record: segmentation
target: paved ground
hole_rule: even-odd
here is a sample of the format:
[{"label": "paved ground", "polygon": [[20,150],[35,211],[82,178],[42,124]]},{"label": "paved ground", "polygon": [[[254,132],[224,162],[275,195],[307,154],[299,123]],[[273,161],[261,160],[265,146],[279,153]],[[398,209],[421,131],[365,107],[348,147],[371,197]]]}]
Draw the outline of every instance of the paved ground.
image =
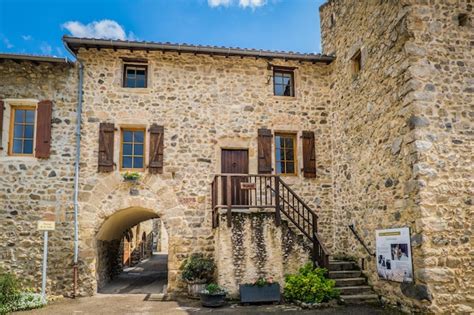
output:
[{"label": "paved ground", "polygon": [[166,291],[167,277],[167,254],[155,254],[150,258],[145,260],[133,267],[125,269],[121,274],[102,288],[98,293],[111,294],[121,294],[125,293],[130,294],[151,294],[162,293]]},{"label": "paved ground", "polygon": [[193,300],[165,301],[157,301],[153,299],[153,295],[139,294],[99,294],[92,297],[74,299],[65,299],[54,302],[42,309],[16,313],[14,314],[20,314],[31,315],[36,314],[40,315],[71,314],[77,315],[96,314],[111,314],[115,315],[128,314],[154,314],[161,315],[208,314],[236,314],[240,315],[273,314],[295,315],[306,314],[326,314],[359,315],[374,314],[379,315],[386,314],[395,315],[402,314],[398,311],[372,306],[341,306],[318,310],[302,310],[298,307],[289,305],[241,306],[237,304],[230,304],[222,308],[213,309],[201,307],[199,301]]}]

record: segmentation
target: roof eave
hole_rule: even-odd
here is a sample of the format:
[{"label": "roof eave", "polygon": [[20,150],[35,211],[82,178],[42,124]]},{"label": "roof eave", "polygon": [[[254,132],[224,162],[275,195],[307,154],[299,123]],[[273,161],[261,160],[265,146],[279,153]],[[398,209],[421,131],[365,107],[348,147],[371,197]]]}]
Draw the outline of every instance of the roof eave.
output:
[{"label": "roof eave", "polygon": [[70,65],[74,64],[72,61],[67,58],[54,57],[50,56],[41,56],[17,54],[4,53],[0,53],[0,59],[12,60],[21,61],[42,62],[53,63],[68,64]]}]

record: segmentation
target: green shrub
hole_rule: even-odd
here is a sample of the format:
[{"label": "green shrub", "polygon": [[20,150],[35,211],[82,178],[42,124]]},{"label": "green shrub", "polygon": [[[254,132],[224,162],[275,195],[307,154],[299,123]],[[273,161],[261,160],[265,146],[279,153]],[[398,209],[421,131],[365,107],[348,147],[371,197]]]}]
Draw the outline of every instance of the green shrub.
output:
[{"label": "green shrub", "polygon": [[190,282],[198,280],[202,280],[207,282],[213,280],[214,272],[216,267],[214,262],[212,258],[207,258],[200,254],[193,254],[182,263],[181,267],[183,280],[189,281]]},{"label": "green shrub", "polygon": [[125,181],[126,180],[131,180],[129,181],[139,180],[141,176],[140,173],[136,172],[128,172],[128,171],[123,174],[122,175]]},{"label": "green shrub", "polygon": [[225,294],[226,292],[226,290],[215,283],[210,283],[212,284],[208,284],[206,287],[202,292],[202,293],[210,295],[216,295]]},{"label": "green shrub", "polygon": [[314,268],[312,263],[309,263],[302,267],[297,274],[287,275],[285,278],[284,297],[289,301],[299,301],[307,303],[319,303],[328,301],[331,299],[339,297],[339,290],[335,288],[335,281],[325,277],[327,269],[318,268]]},{"label": "green shrub", "polygon": [[19,298],[20,294],[20,285],[16,277],[12,274],[8,273],[3,273],[5,274],[0,274],[0,305],[4,305],[9,303],[14,302]]}]

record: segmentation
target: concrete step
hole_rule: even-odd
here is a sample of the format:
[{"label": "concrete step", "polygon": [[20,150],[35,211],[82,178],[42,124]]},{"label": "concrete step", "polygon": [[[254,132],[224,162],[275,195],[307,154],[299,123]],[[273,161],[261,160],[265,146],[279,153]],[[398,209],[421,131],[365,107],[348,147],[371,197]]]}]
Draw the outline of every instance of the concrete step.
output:
[{"label": "concrete step", "polygon": [[334,279],[336,282],[336,287],[344,287],[362,285],[366,285],[366,279],[362,277],[357,277],[359,278],[342,278]]},{"label": "concrete step", "polygon": [[345,303],[350,304],[378,304],[380,303],[379,298],[376,294],[360,294],[358,295],[341,295],[340,297]]},{"label": "concrete step", "polygon": [[340,291],[341,295],[356,295],[369,294],[373,294],[372,288],[370,286],[366,285],[358,285],[360,286],[356,286],[338,287],[338,288]]},{"label": "concrete step", "polygon": [[333,271],[352,270],[357,270],[359,269],[357,265],[353,262],[349,261],[329,261],[329,271]]},{"label": "concrete step", "polygon": [[329,271],[329,278],[333,279],[348,278],[357,278],[361,277],[361,271],[359,270],[345,270],[343,271]]}]

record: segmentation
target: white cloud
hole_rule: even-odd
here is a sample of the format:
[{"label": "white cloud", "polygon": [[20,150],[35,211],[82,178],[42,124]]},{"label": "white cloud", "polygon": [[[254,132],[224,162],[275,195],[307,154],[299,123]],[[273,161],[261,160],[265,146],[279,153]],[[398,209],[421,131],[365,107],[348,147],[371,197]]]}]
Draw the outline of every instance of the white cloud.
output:
[{"label": "white cloud", "polygon": [[7,49],[10,49],[14,47],[13,43],[12,45],[8,38],[4,37],[2,38],[3,42]]},{"label": "white cloud", "polygon": [[21,36],[23,40],[28,41],[32,40],[32,36],[30,35],[23,35]]},{"label": "white cloud", "polygon": [[253,9],[260,7],[266,4],[268,0],[208,0],[208,5],[212,7],[223,6],[229,6],[238,3],[239,7],[245,8],[249,7]]},{"label": "white cloud", "polygon": [[51,55],[52,51],[52,49],[51,45],[50,45],[45,42],[44,42],[40,45],[40,49],[42,53],[43,54],[47,55]]},{"label": "white cloud", "polygon": [[94,38],[126,40],[136,40],[135,35],[131,32],[127,35],[123,27],[114,20],[105,19],[100,21],[94,21],[90,23],[86,24],[76,21],[68,21],[61,26],[66,29],[70,32],[72,36],[79,37]]}]

